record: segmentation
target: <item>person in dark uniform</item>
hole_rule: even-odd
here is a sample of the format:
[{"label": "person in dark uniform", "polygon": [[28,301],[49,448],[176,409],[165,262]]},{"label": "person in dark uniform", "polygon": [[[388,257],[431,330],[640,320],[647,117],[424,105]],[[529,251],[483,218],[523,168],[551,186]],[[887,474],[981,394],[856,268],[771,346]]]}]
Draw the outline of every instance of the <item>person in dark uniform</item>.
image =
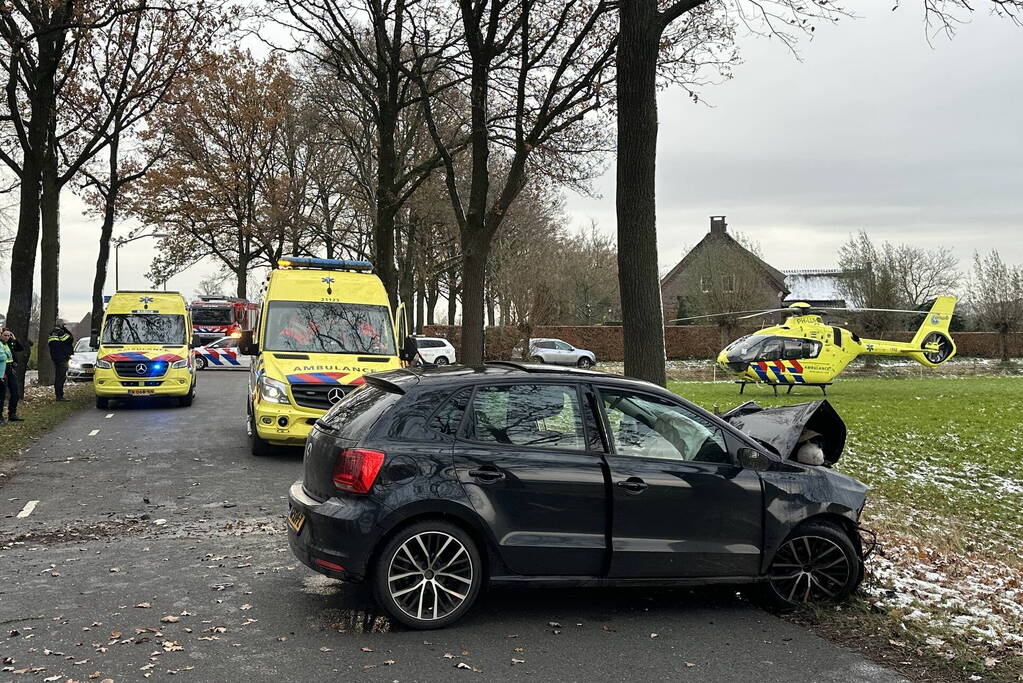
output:
[{"label": "person in dark uniform", "polygon": [[63,320],[56,320],[57,324],[50,332],[48,339],[49,352],[55,368],[54,386],[56,401],[64,401],[64,391],[69,359],[73,355],[74,343],[73,335],[65,326]]},{"label": "person in dark uniform", "polygon": [[[22,418],[18,416],[17,411],[21,393],[17,378],[16,367],[19,355],[25,349],[9,329],[3,329],[0,333],[0,344],[6,347],[10,356],[10,360],[7,364],[3,377],[6,393],[7,410],[8,420],[13,422],[22,421]],[[0,396],[0,420],[2,418],[4,399]]]}]

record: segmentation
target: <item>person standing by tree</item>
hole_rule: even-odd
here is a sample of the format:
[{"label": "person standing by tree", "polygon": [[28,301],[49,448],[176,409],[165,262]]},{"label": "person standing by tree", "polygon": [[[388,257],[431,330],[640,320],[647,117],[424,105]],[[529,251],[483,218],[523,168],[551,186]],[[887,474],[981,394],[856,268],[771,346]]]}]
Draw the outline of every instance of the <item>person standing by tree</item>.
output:
[{"label": "person standing by tree", "polygon": [[[0,333],[0,345],[6,349],[9,357],[7,361],[5,371],[0,374],[5,386],[6,394],[8,420],[12,422],[22,421],[17,412],[21,391],[17,380],[16,367],[19,352],[25,351],[23,347],[11,330],[3,329]],[[4,400],[0,395],[0,419],[2,419]],[[0,353],[4,353],[1,348]]]},{"label": "person standing by tree", "polygon": [[[0,405],[1,407],[5,397],[7,386],[7,366],[11,363],[12,359],[11,353],[6,344],[0,343]],[[0,412],[0,425],[5,424],[2,414]]]},{"label": "person standing by tree", "polygon": [[64,389],[69,359],[73,354],[74,338],[70,331],[66,328],[63,320],[57,318],[56,325],[50,332],[48,339],[49,352],[55,368],[54,385],[56,401],[64,401]]}]

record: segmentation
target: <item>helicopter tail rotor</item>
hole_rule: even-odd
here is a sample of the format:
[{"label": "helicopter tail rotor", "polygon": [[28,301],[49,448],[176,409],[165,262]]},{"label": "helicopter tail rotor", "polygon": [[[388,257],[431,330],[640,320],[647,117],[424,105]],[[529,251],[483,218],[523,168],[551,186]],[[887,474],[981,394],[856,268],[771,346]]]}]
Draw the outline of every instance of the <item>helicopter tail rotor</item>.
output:
[{"label": "helicopter tail rotor", "polygon": [[913,339],[910,346],[921,351],[912,354],[913,358],[924,365],[933,366],[943,363],[950,359],[956,353],[956,346],[949,333],[949,329],[957,299],[951,296],[941,296],[936,299]]}]

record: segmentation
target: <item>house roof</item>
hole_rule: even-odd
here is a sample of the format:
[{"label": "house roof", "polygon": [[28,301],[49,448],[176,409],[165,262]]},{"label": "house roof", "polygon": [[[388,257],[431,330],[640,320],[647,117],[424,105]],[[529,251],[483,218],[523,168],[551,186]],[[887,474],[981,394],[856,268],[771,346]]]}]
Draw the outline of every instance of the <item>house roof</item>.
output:
[{"label": "house roof", "polygon": [[706,248],[716,240],[725,240],[724,244],[733,249],[741,250],[754,266],[764,274],[778,290],[784,294],[788,293],[785,276],[783,272],[773,267],[741,244],[730,235],[724,232],[708,232],[703,239],[686,254],[679,263],[674,266],[660,281],[662,287],[681,272],[700,250]]},{"label": "house roof", "polygon": [[789,292],[784,301],[831,302],[841,302],[844,306],[845,296],[840,289],[839,284],[842,273],[841,269],[796,269],[783,271]]}]

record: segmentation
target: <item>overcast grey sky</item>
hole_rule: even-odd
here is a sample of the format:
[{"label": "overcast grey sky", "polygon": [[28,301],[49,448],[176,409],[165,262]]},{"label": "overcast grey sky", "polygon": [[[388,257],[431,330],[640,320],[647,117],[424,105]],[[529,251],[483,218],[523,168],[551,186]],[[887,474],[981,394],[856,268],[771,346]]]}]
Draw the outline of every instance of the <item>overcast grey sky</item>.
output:
[{"label": "overcast grey sky", "polygon": [[[862,18],[819,28],[813,41],[800,45],[801,62],[779,43],[752,36],[741,41],[743,60],[733,79],[703,93],[714,106],[693,105],[679,91],[661,93],[658,171],[658,213],[660,266],[668,269],[707,231],[709,214],[727,214],[730,228],[760,242],[765,260],[780,268],[835,266],[835,251],[855,230],[865,229],[875,238],[950,246],[967,263],[973,251],[997,248],[1008,262],[1023,263],[1023,55],[1023,30],[979,11],[951,41],[939,36],[928,45],[918,2],[911,0],[892,13],[892,1],[860,0],[857,11]],[[63,214],[61,312],[77,320],[88,310],[98,240],[98,219],[81,215],[81,204],[67,192]],[[578,226],[596,219],[603,230],[614,231],[614,167],[593,186],[600,198],[568,196],[567,209]],[[153,241],[144,240],[121,249],[121,288],[147,288],[143,275],[153,255]],[[192,294],[198,281],[216,269],[211,263],[171,279],[170,288]],[[9,273],[0,274],[0,305],[6,305]]]}]

